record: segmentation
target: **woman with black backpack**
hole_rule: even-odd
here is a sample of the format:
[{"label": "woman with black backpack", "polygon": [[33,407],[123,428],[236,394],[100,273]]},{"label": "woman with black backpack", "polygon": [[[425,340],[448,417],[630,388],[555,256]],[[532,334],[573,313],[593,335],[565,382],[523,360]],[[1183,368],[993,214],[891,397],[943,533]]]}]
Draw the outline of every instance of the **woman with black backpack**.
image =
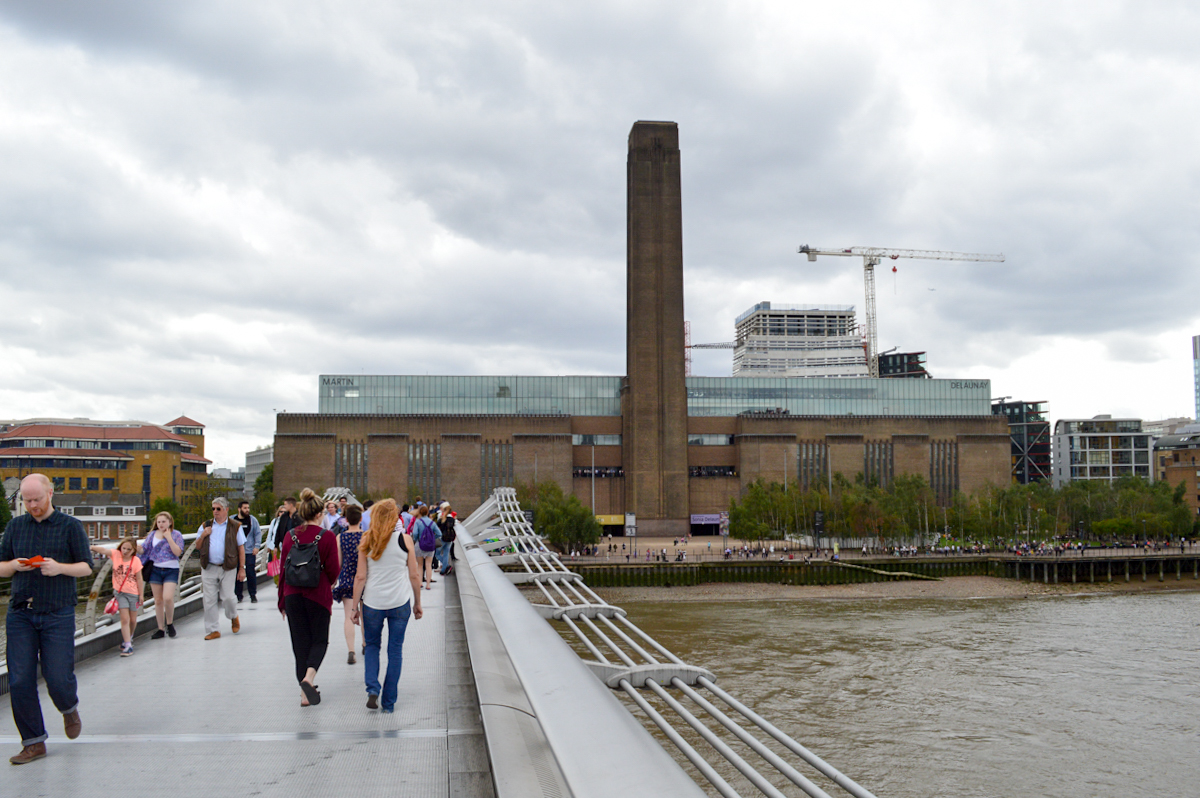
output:
[{"label": "woman with black backpack", "polygon": [[324,502],[310,489],[306,488],[302,491],[296,514],[300,520],[300,525],[288,531],[280,543],[283,568],[278,593],[278,608],[288,621],[295,661],[297,679],[303,694],[301,706],[320,704],[321,696],[313,682],[327,650],[333,598],[332,587],[337,581],[340,569],[338,549],[335,534],[322,528],[319,521],[324,510]]},{"label": "woman with black backpack", "polygon": [[456,515],[452,510],[449,502],[443,501],[439,509],[437,524],[441,532],[441,544],[438,557],[441,564],[440,574],[445,576],[452,572],[451,555],[452,546],[456,536]]}]

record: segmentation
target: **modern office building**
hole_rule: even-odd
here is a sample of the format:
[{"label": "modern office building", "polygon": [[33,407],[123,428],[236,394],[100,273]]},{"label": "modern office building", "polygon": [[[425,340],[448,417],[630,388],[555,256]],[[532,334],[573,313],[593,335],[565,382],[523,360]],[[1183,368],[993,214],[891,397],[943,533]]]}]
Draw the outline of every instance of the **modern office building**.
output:
[{"label": "modern office building", "polygon": [[273,462],[273,445],[259,446],[254,450],[246,453],[245,476],[245,488],[244,495],[249,500],[253,500],[255,494],[254,485],[260,475],[267,465]]},{"label": "modern office building", "polygon": [[780,305],[765,301],[757,303],[737,317],[735,325],[736,337],[732,372],[733,376],[810,377],[865,377],[869,375],[863,338],[857,330],[854,305]]},{"label": "modern office building", "polygon": [[1006,399],[993,402],[992,413],[1003,417],[1008,421],[1011,444],[1012,480],[1020,484],[1052,480],[1051,433],[1043,402],[1010,401]]},{"label": "modern office building", "polygon": [[1108,415],[1099,415],[1089,419],[1061,419],[1056,422],[1052,443],[1053,486],[1057,488],[1071,481],[1089,479],[1113,480],[1136,475],[1152,482],[1154,475],[1151,468],[1152,438],[1143,432],[1141,419],[1123,418],[1115,419]]},{"label": "modern office building", "polygon": [[225,496],[232,502],[239,502],[245,498],[245,469],[214,468],[209,476],[215,480],[222,480],[225,484]]},{"label": "modern office building", "polygon": [[210,462],[203,457],[203,425],[181,416],[163,426],[140,421],[94,421],[86,419],[57,419],[41,418],[0,422],[0,479],[40,472],[51,478],[59,501],[72,494],[91,496],[98,492],[117,497],[149,493],[151,501],[163,496],[178,502],[191,489],[196,479],[204,477]]},{"label": "modern office building", "polygon": [[928,379],[932,377],[926,369],[926,352],[910,352],[906,353],[888,352],[879,355],[879,377],[884,378],[901,378]]},{"label": "modern office building", "polygon": [[628,205],[626,374],[622,376],[406,376],[320,375],[317,413],[278,415],[274,448],[276,493],[343,484],[362,494],[448,498],[460,512],[470,512],[497,486],[552,479],[602,516],[634,514],[639,535],[675,535],[704,527],[755,479],[827,485],[834,473],[886,483],[899,474],[919,474],[929,479],[941,499],[1010,481],[1010,436],[1005,419],[991,415],[991,381],[773,377],[689,377],[685,376],[679,133],[674,123],[638,122],[630,133],[627,172]]}]

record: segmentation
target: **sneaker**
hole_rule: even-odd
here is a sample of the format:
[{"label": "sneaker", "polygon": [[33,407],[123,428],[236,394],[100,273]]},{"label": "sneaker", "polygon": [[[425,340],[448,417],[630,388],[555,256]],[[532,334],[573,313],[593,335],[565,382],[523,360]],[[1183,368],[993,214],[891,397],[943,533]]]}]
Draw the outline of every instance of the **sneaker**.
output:
[{"label": "sneaker", "polygon": [[251,596],[251,603],[258,603],[258,600],[256,596]]},{"label": "sneaker", "polygon": [[122,643],[119,656],[124,657],[128,657],[133,653],[132,644],[130,643]]},{"label": "sneaker", "polygon": [[369,694],[366,705],[367,709],[374,709],[378,708],[378,696],[374,694]]},{"label": "sneaker", "polygon": [[356,656],[354,651],[348,652],[347,664],[352,665],[356,664]]},{"label": "sneaker", "polygon": [[152,634],[151,639],[161,639],[166,636],[166,632],[162,629],[158,629]]},{"label": "sneaker", "polygon": [[176,631],[172,622],[167,625],[167,632],[168,636],[172,638],[176,637]]}]

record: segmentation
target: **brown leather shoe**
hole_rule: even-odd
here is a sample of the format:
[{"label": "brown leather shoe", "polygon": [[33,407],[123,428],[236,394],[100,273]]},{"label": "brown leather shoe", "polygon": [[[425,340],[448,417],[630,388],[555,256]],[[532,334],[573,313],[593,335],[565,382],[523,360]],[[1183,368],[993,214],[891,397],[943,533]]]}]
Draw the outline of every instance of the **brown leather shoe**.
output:
[{"label": "brown leather shoe", "polygon": [[46,747],[44,742],[39,742],[31,745],[25,746],[19,754],[10,757],[10,763],[14,765],[19,765],[28,763],[46,756]]},{"label": "brown leather shoe", "polygon": [[240,622],[239,617],[235,616],[232,620],[232,632],[235,634],[240,631]]},{"label": "brown leather shoe", "polygon": [[78,710],[63,715],[64,721],[64,728],[67,738],[72,740],[78,738],[81,732],[82,724]]},{"label": "brown leather shoe", "polygon": [[211,640],[218,639],[222,634],[218,631],[214,631],[205,636],[204,640]]}]

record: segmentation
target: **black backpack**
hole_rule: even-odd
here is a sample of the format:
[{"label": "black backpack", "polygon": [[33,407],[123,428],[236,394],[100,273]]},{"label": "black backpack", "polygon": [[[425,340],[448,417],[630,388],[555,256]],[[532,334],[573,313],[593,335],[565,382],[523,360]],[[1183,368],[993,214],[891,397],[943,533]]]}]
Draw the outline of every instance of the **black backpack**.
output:
[{"label": "black backpack", "polygon": [[450,543],[454,541],[456,536],[455,525],[455,518],[451,516],[447,516],[439,526],[442,532],[442,538],[444,543]]},{"label": "black backpack", "polygon": [[325,530],[320,531],[311,543],[300,545],[294,529],[290,531],[292,542],[284,567],[284,581],[289,586],[301,589],[311,589],[319,585],[323,568],[319,554],[319,543]]}]

